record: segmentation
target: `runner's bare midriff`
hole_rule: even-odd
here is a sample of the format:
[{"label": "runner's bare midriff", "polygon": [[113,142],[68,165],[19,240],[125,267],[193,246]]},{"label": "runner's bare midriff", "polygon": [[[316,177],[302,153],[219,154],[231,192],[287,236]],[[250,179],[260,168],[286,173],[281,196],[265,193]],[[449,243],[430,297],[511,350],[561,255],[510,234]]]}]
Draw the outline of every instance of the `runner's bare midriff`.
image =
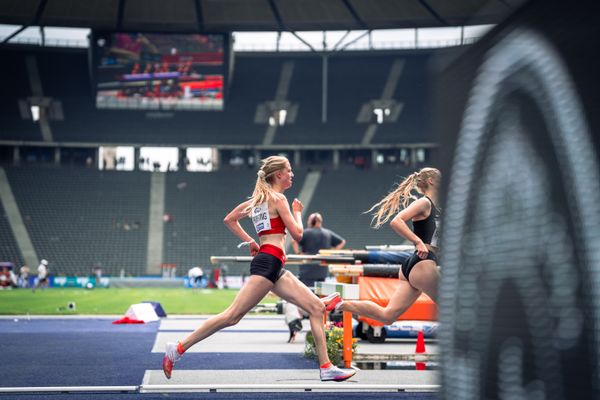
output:
[{"label": "runner's bare midriff", "polygon": [[260,237],[260,245],[267,244],[273,245],[285,250],[285,243],[286,235],[284,234],[273,234],[269,235],[265,235]]}]

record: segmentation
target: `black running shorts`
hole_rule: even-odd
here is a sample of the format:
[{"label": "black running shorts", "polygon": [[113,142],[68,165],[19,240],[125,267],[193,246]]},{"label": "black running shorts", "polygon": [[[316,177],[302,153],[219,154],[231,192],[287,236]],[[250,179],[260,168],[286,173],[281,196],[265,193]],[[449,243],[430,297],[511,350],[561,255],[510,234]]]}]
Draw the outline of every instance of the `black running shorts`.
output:
[{"label": "black running shorts", "polygon": [[409,281],[409,275],[414,266],[420,261],[429,260],[433,260],[437,263],[437,258],[435,254],[431,251],[429,251],[427,256],[425,259],[421,259],[418,255],[416,250],[404,264],[403,263],[401,269],[403,274],[407,281]]},{"label": "black running shorts", "polygon": [[266,278],[275,284],[277,281],[285,272],[282,261],[276,257],[272,255],[267,253],[259,252],[252,260],[250,266],[250,275],[258,275]]}]

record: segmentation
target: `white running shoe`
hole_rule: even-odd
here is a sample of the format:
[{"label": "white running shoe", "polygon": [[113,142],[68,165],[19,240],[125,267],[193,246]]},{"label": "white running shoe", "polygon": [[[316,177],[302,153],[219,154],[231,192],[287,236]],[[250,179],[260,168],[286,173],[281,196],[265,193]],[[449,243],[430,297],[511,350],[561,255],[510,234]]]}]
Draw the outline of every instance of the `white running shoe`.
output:
[{"label": "white running shoe", "polygon": [[356,370],[350,369],[343,370],[333,365],[328,368],[320,368],[320,377],[321,381],[334,381],[339,382],[344,381],[350,378],[356,374]]},{"label": "white running shoe", "polygon": [[163,371],[167,379],[170,379],[172,372],[174,363],[178,361],[181,357],[177,349],[178,344],[170,342],[166,346],[165,353],[163,357],[162,368],[163,366]]}]

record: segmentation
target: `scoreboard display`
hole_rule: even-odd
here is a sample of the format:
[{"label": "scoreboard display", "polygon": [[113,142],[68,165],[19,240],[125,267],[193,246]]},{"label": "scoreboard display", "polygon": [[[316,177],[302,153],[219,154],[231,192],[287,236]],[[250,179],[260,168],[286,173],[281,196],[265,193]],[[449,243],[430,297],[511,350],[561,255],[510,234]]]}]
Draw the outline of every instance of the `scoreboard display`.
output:
[{"label": "scoreboard display", "polygon": [[229,43],[227,34],[174,34],[115,32],[94,32],[92,38],[92,53],[96,94],[96,107],[102,109],[181,110],[223,110],[228,49]]}]

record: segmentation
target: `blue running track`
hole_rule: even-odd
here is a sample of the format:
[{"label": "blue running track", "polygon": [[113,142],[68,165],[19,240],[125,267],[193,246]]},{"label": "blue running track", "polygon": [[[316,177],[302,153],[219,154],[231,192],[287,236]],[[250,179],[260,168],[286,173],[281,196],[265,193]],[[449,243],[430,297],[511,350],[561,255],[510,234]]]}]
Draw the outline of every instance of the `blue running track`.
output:
[{"label": "blue running track", "polygon": [[[0,387],[62,386],[136,386],[141,384],[145,371],[160,369],[162,354],[150,353],[158,330],[158,323],[134,325],[113,325],[109,319],[4,319],[0,319]],[[188,399],[217,399],[226,400],[249,399],[308,399],[339,400],[342,395],[344,400],[389,399],[416,400],[433,400],[437,396],[432,393],[337,393],[311,392],[221,393],[180,393],[158,394],[116,393],[86,393],[0,394],[0,399],[51,399],[55,400],[72,399]],[[255,369],[295,369],[314,368],[314,361],[304,359],[300,354],[224,353],[191,354],[180,362],[180,369],[245,369],[250,362]]]}]

